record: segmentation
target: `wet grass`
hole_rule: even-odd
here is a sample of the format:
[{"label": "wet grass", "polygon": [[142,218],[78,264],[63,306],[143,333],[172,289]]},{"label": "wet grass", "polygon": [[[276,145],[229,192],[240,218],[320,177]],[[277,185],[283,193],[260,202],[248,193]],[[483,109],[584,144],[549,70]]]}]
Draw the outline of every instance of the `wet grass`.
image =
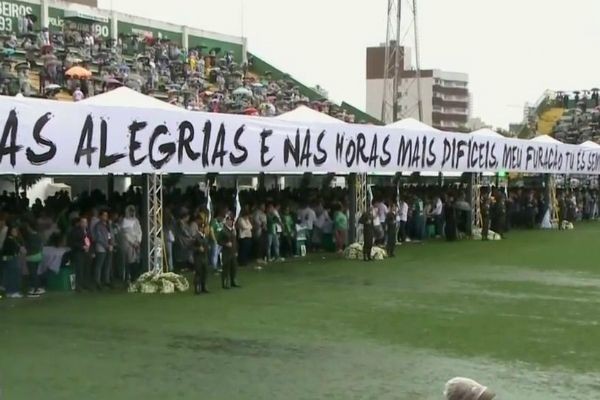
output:
[{"label": "wet grass", "polygon": [[600,391],[599,304],[600,273],[599,224],[586,224],[571,232],[515,232],[504,242],[433,243],[403,246],[395,259],[371,264],[316,258],[274,266],[262,272],[242,272],[243,289],[227,293],[215,288],[210,296],[148,296],[119,293],[82,295],[56,294],[33,301],[0,301],[0,387],[6,399],[142,399],[180,398],[185,399],[439,399],[443,382],[454,375],[467,375],[486,382],[505,398],[534,400],[595,398]]}]

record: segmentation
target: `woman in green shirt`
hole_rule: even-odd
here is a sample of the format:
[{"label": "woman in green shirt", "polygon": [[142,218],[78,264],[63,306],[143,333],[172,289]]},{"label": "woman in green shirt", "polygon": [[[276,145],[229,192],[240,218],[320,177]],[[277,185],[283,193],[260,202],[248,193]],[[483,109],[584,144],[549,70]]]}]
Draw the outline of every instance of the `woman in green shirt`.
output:
[{"label": "woman in green shirt", "polygon": [[336,249],[339,254],[343,254],[346,245],[346,241],[348,229],[348,219],[344,208],[341,203],[337,203],[335,208],[334,219],[334,230],[336,245]]}]

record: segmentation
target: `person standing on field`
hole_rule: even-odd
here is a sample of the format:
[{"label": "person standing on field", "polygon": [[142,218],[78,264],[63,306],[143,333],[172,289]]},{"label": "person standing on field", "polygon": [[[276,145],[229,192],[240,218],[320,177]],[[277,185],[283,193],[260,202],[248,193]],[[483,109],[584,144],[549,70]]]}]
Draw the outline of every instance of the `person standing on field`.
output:
[{"label": "person standing on field", "polygon": [[241,287],[237,283],[236,279],[237,269],[237,249],[238,251],[236,232],[234,225],[234,220],[233,216],[229,214],[226,218],[222,229],[219,234],[218,242],[222,249],[222,254],[223,264],[221,276],[222,284],[223,289],[237,288]]}]

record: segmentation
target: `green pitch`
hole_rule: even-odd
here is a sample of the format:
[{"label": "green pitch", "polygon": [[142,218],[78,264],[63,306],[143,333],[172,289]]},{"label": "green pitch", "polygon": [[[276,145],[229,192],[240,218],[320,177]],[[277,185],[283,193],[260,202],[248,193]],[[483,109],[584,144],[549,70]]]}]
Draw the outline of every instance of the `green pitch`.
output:
[{"label": "green pitch", "polygon": [[331,256],[276,265],[262,272],[244,271],[241,275],[242,290],[225,292],[217,288],[217,277],[211,277],[212,295],[196,297],[190,294],[166,296],[117,293],[78,295],[52,294],[43,299],[0,302],[0,387],[3,399],[23,399],[161,399],[440,399],[444,381],[454,376],[468,376],[491,386],[505,400],[591,399],[600,397],[600,224],[584,224],[569,232],[514,232],[503,242],[426,243],[401,246],[397,258],[378,263],[348,262]]}]

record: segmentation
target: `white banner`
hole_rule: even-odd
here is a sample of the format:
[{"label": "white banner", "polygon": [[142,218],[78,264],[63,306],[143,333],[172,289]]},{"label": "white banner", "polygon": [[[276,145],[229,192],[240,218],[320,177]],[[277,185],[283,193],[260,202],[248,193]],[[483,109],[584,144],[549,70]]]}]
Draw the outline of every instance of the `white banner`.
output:
[{"label": "white banner", "polygon": [[271,172],[361,172],[438,171],[481,172],[511,171],[532,173],[595,174],[600,173],[600,151],[579,146],[449,133],[428,133],[367,125],[280,122],[275,119],[195,112],[97,106],[30,99],[1,97],[0,102],[0,173],[62,174],[149,173],[154,172],[200,174],[211,172],[237,172],[242,173]]}]

